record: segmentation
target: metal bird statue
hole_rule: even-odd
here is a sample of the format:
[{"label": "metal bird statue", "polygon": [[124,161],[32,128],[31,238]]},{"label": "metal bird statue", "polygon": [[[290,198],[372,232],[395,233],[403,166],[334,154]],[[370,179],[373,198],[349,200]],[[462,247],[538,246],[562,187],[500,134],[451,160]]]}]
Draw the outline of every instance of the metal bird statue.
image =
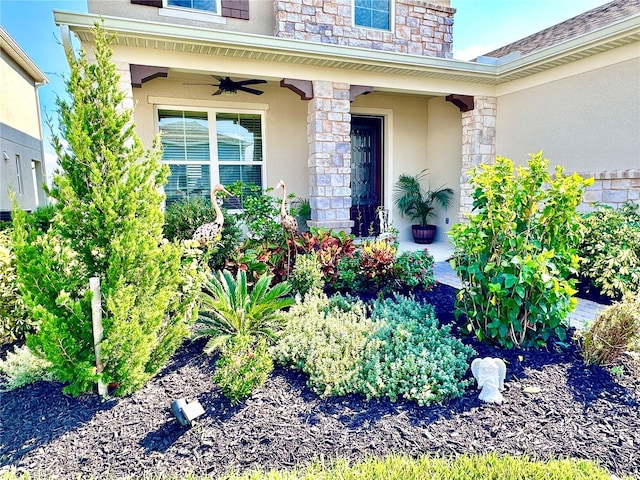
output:
[{"label": "metal bird statue", "polygon": [[200,226],[196,229],[193,235],[193,239],[199,241],[200,245],[204,245],[216,239],[221,234],[224,222],[224,216],[216,200],[216,194],[221,191],[230,194],[224,187],[223,185],[218,184],[213,187],[211,191],[211,203],[216,213],[216,217],[214,221]]},{"label": "metal bird statue", "polygon": [[297,234],[298,228],[298,223],[295,217],[294,217],[287,212],[286,201],[286,187],[283,179],[276,185],[275,189],[282,188],[283,192],[280,215],[280,223],[285,232],[292,236]]}]

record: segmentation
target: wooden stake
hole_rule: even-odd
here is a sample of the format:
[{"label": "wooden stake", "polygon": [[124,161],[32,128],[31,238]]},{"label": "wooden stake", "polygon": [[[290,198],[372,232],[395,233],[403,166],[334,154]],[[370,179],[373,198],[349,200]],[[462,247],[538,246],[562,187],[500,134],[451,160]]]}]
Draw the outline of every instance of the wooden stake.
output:
[{"label": "wooden stake", "polygon": [[[90,277],[90,288],[92,292],[91,308],[92,312],[92,322],[94,346],[96,361],[96,367],[98,375],[102,372],[103,368],[101,361],[101,346],[100,344],[103,338],[102,313],[100,283],[100,277]],[[98,382],[98,394],[104,397],[107,393],[107,389],[101,379]]]}]

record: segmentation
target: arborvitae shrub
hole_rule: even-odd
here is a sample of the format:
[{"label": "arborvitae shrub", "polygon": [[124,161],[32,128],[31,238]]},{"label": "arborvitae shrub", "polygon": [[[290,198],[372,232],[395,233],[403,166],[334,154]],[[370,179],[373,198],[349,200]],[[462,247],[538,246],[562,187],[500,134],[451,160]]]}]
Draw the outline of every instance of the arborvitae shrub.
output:
[{"label": "arborvitae shrub", "polygon": [[[163,216],[161,187],[167,182],[168,168],[160,163],[161,152],[156,141],[153,149],[145,151],[131,121],[133,110],[120,107],[126,95],[118,89],[119,77],[111,60],[110,44],[113,38],[98,25],[95,29],[95,62],[89,62],[84,51],[72,64],[67,86],[69,101],[58,99],[61,137],[53,136],[53,143],[61,169],[54,178],[50,196],[56,200],[54,222],[47,233],[27,228],[25,216],[15,211],[14,245],[17,259],[19,283],[25,303],[32,317],[40,322],[39,333],[27,339],[30,350],[50,361],[56,377],[69,384],[64,391],[73,394],[89,391],[97,379],[116,386],[115,394],[127,394],[142,386],[166,361],[189,331],[188,326],[195,318],[194,312],[200,280],[195,257],[181,245],[165,241],[162,236]],[[104,339],[102,343],[102,372],[97,371],[93,343],[90,302],[89,278],[95,276],[101,280]]]}]

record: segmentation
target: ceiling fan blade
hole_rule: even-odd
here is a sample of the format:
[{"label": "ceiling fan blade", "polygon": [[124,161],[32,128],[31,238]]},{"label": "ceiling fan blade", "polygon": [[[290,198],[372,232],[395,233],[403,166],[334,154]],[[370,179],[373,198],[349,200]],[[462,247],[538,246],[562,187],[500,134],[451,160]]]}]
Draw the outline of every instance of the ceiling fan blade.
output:
[{"label": "ceiling fan blade", "polygon": [[245,80],[234,82],[236,85],[240,86],[258,84],[263,84],[268,82],[266,80],[256,79],[248,79],[250,80]]},{"label": "ceiling fan blade", "polygon": [[262,91],[250,88],[241,86],[238,86],[237,89],[242,91],[256,95],[261,95],[265,92],[262,92]]},{"label": "ceiling fan blade", "polygon": [[220,95],[224,92],[220,89],[217,90],[217,91],[212,94],[212,96],[215,96]]},{"label": "ceiling fan blade", "polygon": [[183,83],[183,85],[190,85],[209,86],[213,86],[213,84],[207,83]]},{"label": "ceiling fan blade", "polygon": [[[215,75],[210,75],[213,77],[217,80],[219,81],[217,82],[221,82],[225,81],[225,79],[224,77],[219,76]],[[229,80],[229,77],[226,78],[228,80]]]}]

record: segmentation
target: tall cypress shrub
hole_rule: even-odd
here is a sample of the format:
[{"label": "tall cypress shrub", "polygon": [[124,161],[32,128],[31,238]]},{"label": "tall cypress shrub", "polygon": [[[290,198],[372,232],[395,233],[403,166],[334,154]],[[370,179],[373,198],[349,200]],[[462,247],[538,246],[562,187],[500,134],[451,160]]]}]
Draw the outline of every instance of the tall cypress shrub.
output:
[{"label": "tall cypress shrub", "polygon": [[[52,363],[57,378],[70,383],[64,391],[76,394],[90,390],[97,379],[116,386],[115,394],[125,395],[142,386],[166,361],[189,332],[188,326],[195,318],[196,300],[200,285],[195,256],[179,244],[167,242],[162,235],[164,219],[160,189],[167,181],[168,168],[160,163],[161,152],[157,141],[151,150],[145,150],[134,130],[131,109],[123,108],[125,94],[118,88],[119,76],[111,59],[113,37],[96,24],[94,59],[90,62],[85,51],[72,64],[67,86],[69,100],[57,100],[61,136],[54,136],[53,143],[62,171],[55,176],[50,194],[56,201],[56,214],[51,228],[44,237],[26,229],[23,215],[15,215],[15,244],[20,281],[29,308],[41,324],[38,333],[28,339],[28,346]],[[102,345],[102,372],[96,371],[92,339],[89,282],[91,275],[101,278],[104,338]]]}]

